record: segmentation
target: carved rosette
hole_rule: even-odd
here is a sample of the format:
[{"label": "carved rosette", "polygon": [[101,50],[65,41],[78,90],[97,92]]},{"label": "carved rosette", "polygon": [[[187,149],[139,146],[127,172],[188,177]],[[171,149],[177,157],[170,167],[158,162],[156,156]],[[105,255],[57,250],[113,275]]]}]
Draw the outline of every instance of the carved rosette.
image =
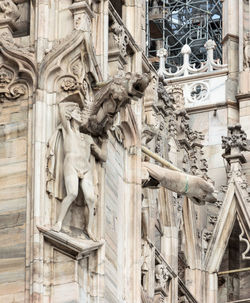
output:
[{"label": "carved rosette", "polygon": [[76,78],[72,76],[67,76],[63,77],[61,81],[61,85],[60,85],[63,91],[64,90],[65,92],[74,91],[78,88],[78,83]]}]

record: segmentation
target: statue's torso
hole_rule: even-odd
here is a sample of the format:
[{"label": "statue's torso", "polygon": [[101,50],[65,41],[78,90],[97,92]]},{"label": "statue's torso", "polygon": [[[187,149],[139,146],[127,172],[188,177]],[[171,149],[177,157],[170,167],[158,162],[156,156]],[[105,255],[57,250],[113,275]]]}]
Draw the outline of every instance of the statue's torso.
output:
[{"label": "statue's torso", "polygon": [[90,168],[90,158],[91,150],[90,146],[93,142],[91,137],[89,135],[83,134],[78,131],[71,131],[67,132],[63,129],[64,149],[64,166],[69,166],[75,169],[78,173],[79,177],[83,177],[83,176]]}]

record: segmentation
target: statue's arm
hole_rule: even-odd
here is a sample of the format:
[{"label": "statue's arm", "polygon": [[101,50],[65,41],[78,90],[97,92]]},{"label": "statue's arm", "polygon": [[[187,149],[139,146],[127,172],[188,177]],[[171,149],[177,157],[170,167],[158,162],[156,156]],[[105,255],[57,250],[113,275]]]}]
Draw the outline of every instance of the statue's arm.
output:
[{"label": "statue's arm", "polygon": [[95,143],[93,139],[91,141],[91,151],[95,158],[103,162],[106,162],[107,158],[107,140],[103,140],[101,148]]},{"label": "statue's arm", "polygon": [[59,109],[61,120],[63,127],[67,132],[71,130],[70,125],[70,119],[71,117],[67,110],[67,104],[65,103],[60,103],[59,105]]}]

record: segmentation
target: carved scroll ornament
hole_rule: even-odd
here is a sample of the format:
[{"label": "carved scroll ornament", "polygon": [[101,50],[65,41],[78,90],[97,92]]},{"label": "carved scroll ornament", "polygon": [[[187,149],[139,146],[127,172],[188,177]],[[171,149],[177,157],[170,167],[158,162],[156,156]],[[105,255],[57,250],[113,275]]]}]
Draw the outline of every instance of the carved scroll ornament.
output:
[{"label": "carved scroll ornament", "polygon": [[23,84],[16,81],[15,77],[15,73],[9,68],[2,65],[0,68],[0,102],[3,102],[5,98],[6,99],[11,100],[15,100],[20,97],[26,94],[27,92],[27,87]]}]

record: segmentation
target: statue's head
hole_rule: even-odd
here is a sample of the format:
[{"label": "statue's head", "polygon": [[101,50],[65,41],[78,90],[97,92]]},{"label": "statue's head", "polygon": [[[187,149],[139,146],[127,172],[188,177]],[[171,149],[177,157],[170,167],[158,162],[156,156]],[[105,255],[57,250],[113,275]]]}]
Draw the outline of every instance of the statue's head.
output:
[{"label": "statue's head", "polygon": [[127,82],[128,80],[128,95],[132,97],[136,97],[139,98],[143,97],[145,91],[151,79],[151,78],[150,74],[144,73],[145,74],[141,74],[135,73],[136,74],[127,73],[126,76]]},{"label": "statue's head", "polygon": [[67,106],[67,110],[73,120],[74,120],[79,124],[83,123],[82,122],[82,112],[78,104],[79,103],[72,102],[68,102]]},{"label": "statue's head", "polygon": [[82,114],[80,109],[78,105],[78,108],[76,108],[71,112],[71,116],[74,120],[80,124],[82,123]]}]

